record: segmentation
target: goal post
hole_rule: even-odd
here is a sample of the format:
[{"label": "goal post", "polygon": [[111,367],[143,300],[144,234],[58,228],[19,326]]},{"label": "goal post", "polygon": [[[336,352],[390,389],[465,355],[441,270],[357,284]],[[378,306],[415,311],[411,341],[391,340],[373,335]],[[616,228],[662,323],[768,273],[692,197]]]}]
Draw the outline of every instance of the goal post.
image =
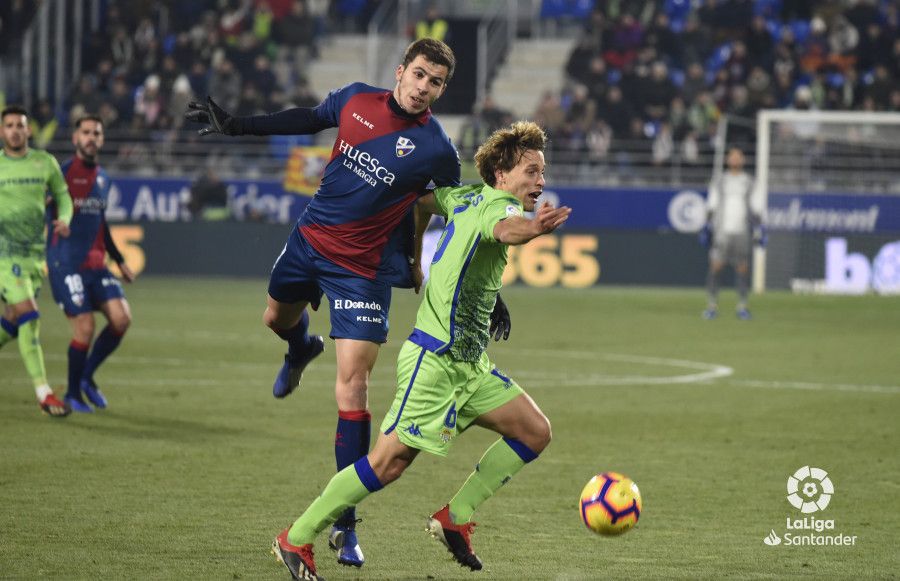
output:
[{"label": "goal post", "polygon": [[[900,288],[900,269],[892,258],[884,261],[885,275],[878,279],[873,268],[880,266],[865,252],[877,254],[895,239],[900,239],[900,112],[820,111],[780,109],[759,111],[756,122],[756,180],[762,207],[766,208],[770,243],[767,248],[754,248],[752,289],[758,293],[770,288],[787,288],[802,292],[864,292],[871,290],[891,292],[891,288]],[[847,240],[859,248],[859,252],[847,254]],[[844,240],[843,256],[838,243],[834,240]]]}]

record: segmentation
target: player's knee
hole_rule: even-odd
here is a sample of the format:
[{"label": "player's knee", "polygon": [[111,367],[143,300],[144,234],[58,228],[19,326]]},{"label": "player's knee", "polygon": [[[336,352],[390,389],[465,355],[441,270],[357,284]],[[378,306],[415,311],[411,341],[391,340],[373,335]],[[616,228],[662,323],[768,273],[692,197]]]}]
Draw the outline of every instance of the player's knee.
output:
[{"label": "player's knee", "polygon": [[115,323],[111,323],[112,330],[115,334],[119,336],[123,336],[127,331],[130,326],[130,320],[125,320]]},{"label": "player's knee", "polygon": [[343,383],[345,391],[350,394],[359,394],[367,392],[368,384],[368,373],[360,373],[348,377]]},{"label": "player's knee", "polygon": [[544,414],[540,414],[532,423],[531,431],[534,445],[533,451],[540,454],[549,444],[552,438],[552,428],[549,420]]},{"label": "player's knee", "polygon": [[406,462],[394,461],[385,466],[379,478],[379,480],[383,487],[399,479],[408,465]]},{"label": "player's knee", "polygon": [[93,337],[95,329],[93,320],[86,321],[80,321],[75,325],[73,338],[77,341],[84,344],[89,344]]},{"label": "player's knee", "polygon": [[532,451],[536,454],[540,454],[550,443],[552,436],[552,432],[550,422],[543,413],[540,412],[528,418],[527,421],[520,425],[522,433],[514,438],[520,441]]},{"label": "player's knee", "polygon": [[385,486],[397,480],[411,463],[411,458],[391,454],[381,455],[375,450],[369,454],[369,461],[373,471],[382,485]]},{"label": "player's knee", "polygon": [[276,316],[272,309],[267,307],[263,313],[262,320],[264,325],[269,328],[273,331],[277,333],[278,329],[277,329],[275,324]]},{"label": "player's knee", "polygon": [[369,376],[370,373],[368,365],[345,365],[338,368],[336,386],[336,393],[338,397],[356,397],[367,394]]},{"label": "player's knee", "polygon": [[335,394],[339,409],[358,410],[367,409],[367,396],[368,380],[366,376],[356,377],[356,376],[344,381],[337,381]]},{"label": "player's knee", "polygon": [[373,468],[378,476],[378,480],[382,486],[386,486],[401,477],[409,466],[411,462],[405,458],[399,458],[395,457],[387,459],[380,467],[380,470]]},{"label": "player's knee", "polygon": [[132,320],[130,314],[123,314],[110,322],[113,332],[120,336],[125,334],[129,328]]}]

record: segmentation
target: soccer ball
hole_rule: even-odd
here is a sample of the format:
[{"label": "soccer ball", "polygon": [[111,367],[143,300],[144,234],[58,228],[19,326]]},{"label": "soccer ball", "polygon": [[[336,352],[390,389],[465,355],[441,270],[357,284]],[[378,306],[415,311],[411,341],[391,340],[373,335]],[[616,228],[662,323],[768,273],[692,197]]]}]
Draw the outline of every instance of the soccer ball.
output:
[{"label": "soccer ball", "polygon": [[636,484],[625,475],[614,472],[605,472],[593,477],[582,490],[580,501],[580,511],[583,522],[593,532],[603,535],[618,535],[630,530],[639,519],[642,506],[641,494]]}]

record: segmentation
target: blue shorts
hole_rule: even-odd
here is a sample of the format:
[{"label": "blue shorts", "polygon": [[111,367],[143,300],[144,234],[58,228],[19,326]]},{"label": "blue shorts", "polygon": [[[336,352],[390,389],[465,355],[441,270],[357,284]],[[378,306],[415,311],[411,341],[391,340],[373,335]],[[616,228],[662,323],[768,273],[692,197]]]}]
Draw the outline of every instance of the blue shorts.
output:
[{"label": "blue shorts", "polygon": [[330,309],[331,328],[330,337],[363,340],[379,343],[386,343],[389,326],[388,319],[391,296],[391,285],[377,280],[372,280],[353,274],[321,256],[301,236],[295,226],[284,248],[276,260],[270,276],[268,295],[279,302],[291,304],[303,301],[309,302],[314,309],[318,309],[323,293],[327,298]]},{"label": "blue shorts", "polygon": [[71,317],[81,314],[99,310],[102,304],[113,299],[124,299],[125,295],[120,281],[107,268],[69,271],[64,269],[51,269],[49,275],[52,293],[55,301],[62,308],[66,315]]}]

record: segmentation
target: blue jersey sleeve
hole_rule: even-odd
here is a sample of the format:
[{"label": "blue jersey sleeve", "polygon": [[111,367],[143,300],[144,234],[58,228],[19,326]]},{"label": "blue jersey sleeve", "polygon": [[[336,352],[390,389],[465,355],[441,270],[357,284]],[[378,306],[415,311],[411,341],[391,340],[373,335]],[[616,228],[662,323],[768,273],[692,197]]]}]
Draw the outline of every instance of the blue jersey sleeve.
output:
[{"label": "blue jersey sleeve", "polygon": [[355,83],[330,92],[326,98],[317,106],[313,110],[317,118],[324,122],[329,123],[329,127],[337,127],[339,123],[341,111],[349,98],[354,93],[363,85],[360,83]]},{"label": "blue jersey sleeve", "polygon": [[461,162],[457,151],[453,145],[448,140],[447,145],[447,153],[443,162],[438,165],[432,178],[435,187],[457,187],[461,185]]},{"label": "blue jersey sleeve", "polygon": [[244,117],[240,118],[243,133],[254,135],[305,135],[317,133],[325,129],[339,126],[340,112],[350,96],[366,85],[355,83],[333,91],[317,106],[313,108],[294,108],[271,114]]}]

